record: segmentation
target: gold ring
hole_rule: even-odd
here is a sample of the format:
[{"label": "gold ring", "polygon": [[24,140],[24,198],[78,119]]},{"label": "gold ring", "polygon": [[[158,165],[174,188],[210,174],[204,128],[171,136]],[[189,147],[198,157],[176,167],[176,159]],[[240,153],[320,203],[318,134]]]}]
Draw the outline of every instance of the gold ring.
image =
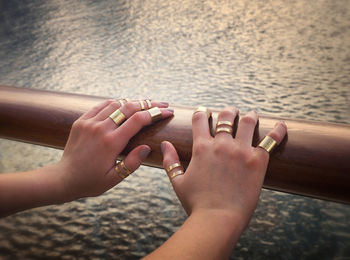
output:
[{"label": "gold ring", "polygon": [[179,175],[183,175],[184,173],[184,171],[183,170],[180,170],[173,172],[170,177],[171,180],[174,178]]},{"label": "gold ring", "polygon": [[220,127],[216,128],[216,134],[220,132],[226,132],[230,134],[232,134],[233,131],[232,128],[224,127]]},{"label": "gold ring", "polygon": [[120,125],[126,118],[126,116],[119,110],[121,109],[118,109],[112,113],[109,117],[118,125]]},{"label": "gold ring", "polygon": [[[117,173],[120,177],[124,179],[125,178],[129,176],[132,172],[126,167],[124,161],[121,161],[116,165],[115,169]],[[124,172],[121,171],[120,167],[122,168]]]},{"label": "gold ring", "polygon": [[199,112],[205,112],[207,115],[208,120],[212,114],[212,113],[208,108],[204,107],[198,107],[193,113],[193,115]]},{"label": "gold ring", "polygon": [[162,115],[161,110],[157,107],[155,107],[147,110],[149,113],[152,119],[152,122],[155,122],[161,119],[162,119]]},{"label": "gold ring", "polygon": [[233,126],[233,122],[229,121],[218,121],[216,125],[217,127],[223,125],[227,125],[231,127]]},{"label": "gold ring", "polygon": [[121,99],[117,101],[120,103],[120,107],[121,106],[125,105],[125,101]]},{"label": "gold ring", "polygon": [[138,101],[141,107],[141,111],[145,110],[145,108],[144,104],[142,100],[140,100]]},{"label": "gold ring", "polygon": [[265,136],[263,140],[259,143],[258,147],[260,147],[264,149],[269,153],[272,151],[277,144],[277,143],[273,138],[269,136]]},{"label": "gold ring", "polygon": [[170,173],[170,171],[176,168],[181,167],[181,164],[179,163],[175,163],[171,165],[166,169],[167,174],[168,173]]},{"label": "gold ring", "polygon": [[152,108],[152,105],[150,100],[146,99],[145,102],[147,103],[148,109]]}]

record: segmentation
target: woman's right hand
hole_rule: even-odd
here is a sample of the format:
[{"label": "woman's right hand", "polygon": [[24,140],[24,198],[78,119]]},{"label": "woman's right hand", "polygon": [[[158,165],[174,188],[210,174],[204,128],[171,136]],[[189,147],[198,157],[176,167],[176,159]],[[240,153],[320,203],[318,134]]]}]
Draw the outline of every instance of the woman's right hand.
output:
[{"label": "woman's right hand", "polygon": [[[258,121],[258,114],[252,111],[241,117],[237,127],[237,132],[234,139],[230,133],[224,131],[217,133],[213,138],[210,134],[208,119],[206,113],[202,112],[193,113],[193,141],[192,158],[186,172],[171,179],[171,182],[177,195],[188,215],[198,212],[211,212],[235,215],[241,219],[242,225],[246,226],[250,219],[256,207],[266,171],[269,159],[269,153],[260,147],[253,147],[252,144],[254,130]],[[166,169],[175,163],[179,163],[179,157],[173,145],[168,142],[162,142],[162,149],[164,158],[163,163],[164,168]],[[287,128],[284,122],[277,122],[275,126],[268,134],[271,137],[279,144],[286,134]],[[221,111],[218,116],[218,121],[227,121],[233,124],[238,112],[237,108],[229,107]],[[169,177],[179,169],[179,167],[169,172]]]}]

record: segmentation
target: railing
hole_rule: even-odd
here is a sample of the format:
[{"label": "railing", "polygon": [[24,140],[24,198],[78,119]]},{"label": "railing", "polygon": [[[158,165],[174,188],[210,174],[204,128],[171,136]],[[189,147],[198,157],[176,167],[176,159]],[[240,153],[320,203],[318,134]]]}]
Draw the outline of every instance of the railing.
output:
[{"label": "railing", "polygon": [[[350,126],[339,124],[324,123],[301,120],[284,119],[288,127],[288,136],[278,148],[272,154],[264,184],[265,188],[345,203],[350,203]],[[72,94],[4,86],[0,86],[0,137],[13,140],[63,149],[65,145],[72,123],[84,112],[105,98],[92,96]],[[162,158],[160,150],[160,141],[167,140],[174,144],[184,165],[188,164],[191,156],[192,140],[191,120],[193,108],[170,105],[175,109],[174,117],[157,123],[142,130],[139,134],[135,136],[123,152],[125,154],[138,144],[148,144],[152,149],[152,153],[144,164],[155,167],[161,167]],[[259,125],[255,131],[254,146],[262,139],[273,126],[278,118],[260,116]],[[212,124],[215,125],[218,111],[214,110]]]}]

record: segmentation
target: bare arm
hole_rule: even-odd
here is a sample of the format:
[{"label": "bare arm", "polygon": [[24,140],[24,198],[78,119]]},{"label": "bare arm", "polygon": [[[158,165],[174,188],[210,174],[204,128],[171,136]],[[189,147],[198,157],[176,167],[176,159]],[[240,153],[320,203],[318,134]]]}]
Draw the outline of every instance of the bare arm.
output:
[{"label": "bare arm", "polygon": [[[56,164],[26,172],[16,173],[6,173],[0,174],[0,217],[6,216],[27,209],[46,205],[63,203],[84,197],[95,196],[99,195],[113,187],[123,180],[124,168],[118,167],[122,173],[121,177],[116,171],[116,159],[133,136],[139,132],[143,127],[152,123],[151,115],[146,111],[141,111],[141,103],[137,101],[126,103],[122,108],[120,102],[113,100],[108,100],[98,105],[83,115],[74,123],[61,160]],[[132,150],[124,159],[126,168],[132,172],[136,170],[149,154],[151,148],[146,145],[140,145]],[[157,106],[161,108],[161,118],[167,118],[173,114],[171,110],[165,109],[168,105],[160,102],[152,102],[152,106]],[[125,122],[116,123],[109,117],[115,110],[120,108],[125,117]],[[143,105],[146,109],[148,104],[144,101]]]}]

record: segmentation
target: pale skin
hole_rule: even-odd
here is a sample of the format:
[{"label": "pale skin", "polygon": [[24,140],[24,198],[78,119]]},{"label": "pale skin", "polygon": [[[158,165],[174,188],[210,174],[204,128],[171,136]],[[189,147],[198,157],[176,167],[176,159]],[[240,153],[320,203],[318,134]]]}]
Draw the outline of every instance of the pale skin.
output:
[{"label": "pale skin", "polygon": [[[27,172],[7,173],[0,174],[0,218],[17,212],[36,207],[67,202],[85,197],[98,196],[124,180],[115,172],[115,162],[117,157],[125,147],[131,138],[140,131],[143,127],[152,123],[150,114],[146,111],[142,111],[139,101],[129,102],[123,106],[117,100],[107,100],[84,114],[74,123],[61,160],[57,163]],[[140,145],[132,150],[125,158],[125,164],[131,171],[135,171],[146,158],[152,149],[146,145]],[[108,116],[118,108],[124,113],[127,119],[122,125],[116,125]],[[173,112],[166,103],[152,101],[152,106],[158,106],[161,110],[163,119],[172,116]],[[147,102],[143,105],[148,108]]]},{"label": "pale skin", "polygon": [[[154,259],[228,259],[240,236],[248,224],[257,204],[269,159],[269,155],[264,149],[252,146],[253,133],[258,120],[257,112],[249,112],[240,119],[235,139],[229,133],[221,132],[212,137],[209,130],[208,118],[203,111],[193,114],[192,126],[193,132],[193,144],[192,159],[185,173],[170,180],[175,192],[189,217],[176,233],[169,238],[164,244],[145,258]],[[115,160],[133,136],[152,121],[148,111],[142,111],[139,102],[129,102],[120,108],[120,102],[108,100],[87,112],[74,123],[62,158],[58,163],[28,172],[0,174],[0,216],[2,217],[31,208],[53,204],[63,203],[85,197],[98,196],[124,180],[115,171]],[[140,145],[132,150],[125,158],[125,164],[129,170],[135,171],[151,152],[149,145]],[[172,143],[164,141],[161,146],[163,154],[163,167],[167,168],[180,160]],[[278,122],[268,134],[280,144],[287,132],[286,123]],[[237,109],[229,107],[219,112],[218,121],[229,121],[233,122],[238,113]],[[119,107],[128,119],[122,124],[117,126],[108,116]],[[173,115],[173,111],[167,108],[167,104],[153,101],[151,105],[160,107],[163,119]]]},{"label": "pale skin", "polygon": [[[193,115],[193,144],[192,159],[185,173],[174,177],[171,181],[174,189],[185,210],[189,216],[185,222],[174,235],[169,238],[163,245],[149,255],[144,259],[228,259],[232,252],[240,236],[248,224],[257,204],[269,160],[269,154],[262,148],[252,146],[253,135],[255,127],[258,121],[258,114],[252,111],[241,117],[235,138],[227,132],[218,132],[214,138],[210,134],[208,120],[205,112],[198,112]],[[163,165],[165,169],[174,163],[179,162],[179,158],[173,145],[166,141],[161,144],[164,158]],[[288,131],[284,122],[278,122],[268,135],[275,139],[279,145]],[[233,122],[238,113],[237,109],[230,107],[225,109],[218,115],[218,121],[228,121]]]}]

